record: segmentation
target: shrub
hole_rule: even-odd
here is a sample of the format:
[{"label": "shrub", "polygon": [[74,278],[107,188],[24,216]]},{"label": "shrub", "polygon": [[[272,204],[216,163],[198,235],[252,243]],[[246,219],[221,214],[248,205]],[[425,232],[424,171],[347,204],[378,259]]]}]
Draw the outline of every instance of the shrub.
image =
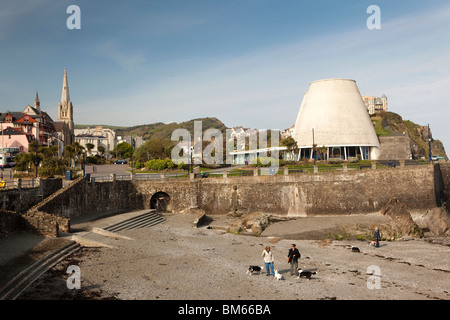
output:
[{"label": "shrub", "polygon": [[340,158],[329,158],[328,161],[329,164],[339,164],[343,163],[343,160]]},{"label": "shrub", "polygon": [[94,156],[87,156],[85,162],[86,160],[86,163],[92,164],[96,164],[98,163],[98,159]]},{"label": "shrub", "polygon": [[275,163],[276,159],[271,157],[260,157],[256,158],[255,160],[255,158],[250,161],[250,164],[257,167],[268,167]]},{"label": "shrub", "polygon": [[150,160],[145,163],[145,167],[149,170],[156,170],[158,171],[166,169],[171,169],[175,167],[175,164],[169,159],[154,159]]}]

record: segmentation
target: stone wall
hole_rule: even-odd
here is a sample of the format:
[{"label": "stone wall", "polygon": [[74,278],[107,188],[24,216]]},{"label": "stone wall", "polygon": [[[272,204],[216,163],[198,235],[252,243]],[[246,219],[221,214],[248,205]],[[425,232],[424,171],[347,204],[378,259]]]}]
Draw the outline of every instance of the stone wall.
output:
[{"label": "stone wall", "polygon": [[[442,205],[446,208],[446,209],[450,214],[450,162],[445,162],[447,163],[440,163],[435,166],[439,166],[439,171],[438,176],[436,179],[436,181],[441,184],[437,186],[438,191],[440,191]],[[441,179],[439,181],[439,174],[440,172],[440,177]]]},{"label": "stone wall", "polygon": [[53,179],[39,179],[38,186],[34,188],[24,188],[24,187],[13,189],[0,190],[0,209],[24,213],[30,208],[58,190],[62,188],[62,178],[55,178]]},{"label": "stone wall", "polygon": [[[16,189],[12,189],[0,190],[0,236],[19,230],[26,230],[47,235],[57,235],[57,230],[48,222],[55,220],[55,217],[47,215],[44,213],[28,215],[27,210],[58,190],[62,188],[62,178],[55,179],[39,179],[38,186],[33,188],[25,187],[20,187]],[[58,224],[65,224],[61,220]]]},{"label": "stone wall", "polygon": [[402,135],[396,134],[397,135],[383,136],[379,137],[380,144],[381,150],[380,154],[378,158],[380,160],[405,160],[412,159],[411,142],[410,138],[406,135]]},{"label": "stone wall", "polygon": [[[28,211],[27,218],[32,226],[50,233],[60,230],[70,231],[70,218],[78,216],[99,213],[107,214],[128,210],[150,208],[152,197],[161,192],[169,198],[168,211],[179,213],[202,210],[209,215],[231,213],[237,215],[258,211],[274,214],[298,216],[313,215],[333,215],[369,213],[378,211],[392,196],[406,204],[411,212],[431,209],[439,205],[438,197],[443,187],[441,171],[450,176],[450,168],[435,170],[436,166],[425,165],[380,169],[355,170],[267,176],[211,178],[193,180],[184,178],[155,180],[140,180],[100,182],[90,182],[82,178],[77,179],[68,187],[58,191]],[[41,222],[46,219],[50,225],[49,229],[42,228]]]},{"label": "stone wall", "polygon": [[141,199],[142,197],[136,190],[134,185],[128,181],[117,181],[97,183],[89,182],[85,179],[81,177],[72,182],[70,186],[57,192],[34,207],[29,211],[42,211],[56,216],[65,217],[74,217],[98,212],[110,213],[125,210],[139,209],[143,208]]},{"label": "stone wall", "polygon": [[379,211],[384,203],[391,197],[396,197],[407,204],[412,211],[436,207],[436,200],[434,186],[434,170],[432,166],[420,166],[401,169],[365,170],[359,171],[316,173],[306,173],[287,175],[244,177],[230,177],[226,179],[204,179],[199,182],[199,188],[198,207],[204,209],[208,214],[239,213],[258,211],[288,215],[348,214],[367,213]]},{"label": "stone wall", "polygon": [[0,210],[0,238],[9,233],[12,233],[21,228],[21,216],[17,212],[5,210]]}]

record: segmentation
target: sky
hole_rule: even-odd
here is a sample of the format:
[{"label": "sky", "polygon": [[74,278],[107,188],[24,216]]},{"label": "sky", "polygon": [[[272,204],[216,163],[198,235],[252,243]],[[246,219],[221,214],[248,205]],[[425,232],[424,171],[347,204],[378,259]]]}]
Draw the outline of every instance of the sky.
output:
[{"label": "sky", "polygon": [[[450,2],[446,0],[421,1],[349,0],[136,0],[120,1],[78,0],[0,0],[0,112],[23,110],[28,104],[32,105],[37,90],[41,103],[41,108],[57,121],[57,106],[61,96],[63,73],[67,67],[70,95],[74,108],[75,124],[96,124],[129,126],[159,122],[181,122],[203,117],[218,117],[227,127],[240,126],[262,129],[286,129],[294,124],[303,96],[312,81],[330,78],[354,78],[362,95],[388,96],[389,110],[421,125],[430,125],[434,138],[441,140],[450,151],[449,109],[450,75]],[[67,24],[73,13],[66,10],[71,4],[80,7],[80,29],[68,29]],[[368,29],[367,24],[373,13],[366,10],[371,4],[380,7],[380,29]]]}]

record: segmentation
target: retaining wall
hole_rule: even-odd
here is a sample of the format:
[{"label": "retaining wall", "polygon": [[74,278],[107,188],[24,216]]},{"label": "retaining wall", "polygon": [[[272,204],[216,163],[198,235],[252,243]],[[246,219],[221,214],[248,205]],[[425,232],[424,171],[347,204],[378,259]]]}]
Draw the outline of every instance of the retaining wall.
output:
[{"label": "retaining wall", "polygon": [[[170,198],[168,209],[175,213],[187,212],[196,209],[203,209],[208,215],[234,213],[239,214],[257,211],[283,215],[333,215],[369,213],[378,211],[392,196],[407,204],[410,212],[427,210],[449,201],[444,196],[449,189],[450,167],[426,165],[399,168],[356,170],[265,176],[194,179],[180,178],[175,179],[118,181],[112,176],[111,182],[90,182],[82,178],[77,179],[67,188],[62,189],[29,210],[27,214],[29,220],[34,221],[33,225],[51,233],[59,230],[70,231],[70,218],[95,213],[112,213],[121,211],[150,208],[151,198],[158,192],[165,192]],[[51,225],[48,230],[41,226],[46,218]],[[47,215],[58,218],[51,219]]]}]

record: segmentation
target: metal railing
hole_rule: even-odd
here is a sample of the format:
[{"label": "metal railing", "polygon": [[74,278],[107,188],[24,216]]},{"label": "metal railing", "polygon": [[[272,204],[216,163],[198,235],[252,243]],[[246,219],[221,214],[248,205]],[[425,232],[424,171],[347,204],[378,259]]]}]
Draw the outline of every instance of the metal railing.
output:
[{"label": "metal railing", "polygon": [[[184,172],[170,173],[171,172],[157,173],[115,174],[90,176],[90,180],[94,182],[102,182],[118,180],[119,181],[142,180],[157,180],[179,178],[190,178],[194,179],[207,178],[215,178],[243,176],[269,175],[267,168],[262,168],[232,169],[227,168],[222,170],[206,171],[202,173],[188,173]],[[269,174],[286,175],[308,173],[317,173],[339,171],[370,170],[389,168],[404,168],[405,166],[420,165],[424,164],[411,161],[412,162],[387,161],[389,162],[357,163],[331,164],[329,165],[311,165],[291,166],[281,167],[274,173]],[[266,169],[267,172],[261,170]]]},{"label": "metal railing", "polygon": [[3,180],[3,183],[0,184],[0,190],[6,190],[24,188],[35,188],[40,186],[40,178],[36,179],[24,179],[18,178],[20,179],[8,180]]}]

